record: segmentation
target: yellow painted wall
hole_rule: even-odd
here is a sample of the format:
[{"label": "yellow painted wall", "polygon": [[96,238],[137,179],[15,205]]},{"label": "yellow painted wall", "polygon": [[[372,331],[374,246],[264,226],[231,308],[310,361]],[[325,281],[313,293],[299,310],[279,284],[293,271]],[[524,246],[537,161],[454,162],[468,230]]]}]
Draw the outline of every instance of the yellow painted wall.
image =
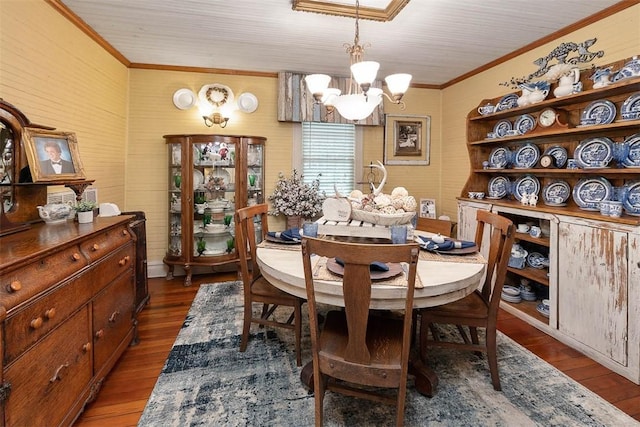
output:
[{"label": "yellow painted wall", "polygon": [[[166,244],[167,193],[166,175],[167,154],[162,135],[180,133],[258,134],[267,138],[266,163],[266,195],[270,194],[279,172],[290,172],[293,124],[276,122],[277,79],[185,72],[127,69],[42,0],[0,1],[0,97],[20,108],[32,121],[77,133],[81,155],[88,177],[96,180],[100,201],[113,201],[126,210],[144,210],[147,215],[149,264],[158,264],[164,255]],[[599,38],[593,50],[605,50],[601,64],[638,54],[640,50],[640,4],[443,90],[411,89],[405,97],[407,107],[403,112],[395,105],[384,105],[388,114],[431,115],[431,164],[427,166],[388,166],[387,192],[397,185],[405,186],[416,198],[436,198],[439,213],[456,217],[456,199],[468,176],[468,161],[465,140],[465,115],[483,99],[506,93],[510,90],[497,84],[514,76],[526,75],[536,70],[531,61],[546,54],[561,42]],[[172,105],[172,96],[176,89],[185,87],[197,91],[203,84],[222,83],[232,88],[236,96],[245,91],[255,93],[261,103],[253,115],[236,112],[227,128],[205,128],[196,109],[179,110]],[[383,159],[384,130],[380,127],[367,127],[364,131],[363,164]],[[281,227],[284,223],[278,220],[274,227]]]},{"label": "yellow painted wall", "polygon": [[127,140],[128,69],[42,0],[29,0],[7,1],[1,0],[0,5],[0,97],[17,107],[34,123],[54,127],[58,130],[75,132],[78,140],[80,155],[87,177],[95,180],[100,201],[112,201],[124,207],[125,171]]}]

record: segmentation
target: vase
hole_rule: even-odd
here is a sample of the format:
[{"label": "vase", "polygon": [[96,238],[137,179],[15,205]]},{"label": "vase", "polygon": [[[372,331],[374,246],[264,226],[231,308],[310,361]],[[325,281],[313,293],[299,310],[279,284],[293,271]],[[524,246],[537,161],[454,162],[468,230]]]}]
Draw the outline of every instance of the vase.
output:
[{"label": "vase", "polygon": [[287,229],[296,228],[301,228],[302,226],[303,221],[303,217],[298,215],[294,215],[290,216],[286,217],[287,220],[286,225]]}]

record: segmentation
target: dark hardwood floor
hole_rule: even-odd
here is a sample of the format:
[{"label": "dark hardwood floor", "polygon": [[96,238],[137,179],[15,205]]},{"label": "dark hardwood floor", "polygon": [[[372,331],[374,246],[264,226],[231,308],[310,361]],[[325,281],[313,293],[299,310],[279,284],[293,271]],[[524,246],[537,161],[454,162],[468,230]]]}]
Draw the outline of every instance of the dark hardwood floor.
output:
[{"label": "dark hardwood floor", "polygon": [[[74,426],[136,426],[143,410],[200,284],[236,279],[236,273],[220,273],[204,276],[194,276],[192,287],[183,287],[181,277],[168,281],[163,278],[149,279],[150,303],[139,315],[139,331],[140,343],[127,349],[114,369],[106,379],[96,400],[87,407]],[[640,386],[633,383],[513,316],[503,311],[499,315],[499,329],[520,344],[636,419],[640,422]]]}]

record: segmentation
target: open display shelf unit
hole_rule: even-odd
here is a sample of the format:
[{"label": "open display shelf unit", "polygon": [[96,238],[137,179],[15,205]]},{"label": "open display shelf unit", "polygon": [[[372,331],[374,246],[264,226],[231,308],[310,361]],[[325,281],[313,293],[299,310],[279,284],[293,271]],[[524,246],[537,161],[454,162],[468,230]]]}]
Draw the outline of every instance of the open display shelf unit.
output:
[{"label": "open display shelf unit", "polygon": [[235,247],[234,213],[236,209],[264,202],[264,152],[265,138],[253,136],[213,135],[164,135],[168,148],[168,249],[163,261],[169,267],[168,278],[173,277],[176,265],[185,271],[185,286],[190,286],[194,268],[203,267],[211,268],[238,263],[239,259]]},{"label": "open display shelf unit", "polygon": [[[574,199],[573,190],[581,180],[594,177],[607,179],[616,195],[616,189],[640,182],[640,167],[624,167],[613,160],[606,167],[588,168],[544,167],[539,162],[526,169],[505,168],[493,169],[485,167],[493,150],[501,146],[515,152],[526,144],[535,144],[541,156],[549,146],[562,146],[570,160],[581,141],[590,138],[608,138],[617,145],[640,133],[640,120],[621,120],[620,110],[625,100],[640,93],[640,76],[623,79],[596,90],[590,78],[593,70],[581,70],[582,92],[558,98],[553,97],[554,83],[547,99],[538,103],[482,115],[475,108],[467,116],[467,145],[470,161],[470,175],[458,200],[458,239],[474,239],[477,209],[489,210],[511,218],[515,224],[526,223],[541,225],[545,233],[542,238],[534,238],[524,233],[516,233],[516,241],[526,249],[548,255],[550,267],[543,269],[509,267],[506,284],[518,286],[523,278],[536,283],[534,288],[541,293],[536,302],[500,303],[504,309],[589,356],[640,385],[640,216],[625,209],[619,218],[603,215],[597,210],[582,209]],[[470,192],[482,192],[489,196],[489,183],[492,178],[502,176],[512,184],[526,175],[534,175],[540,183],[537,205],[524,205],[509,193],[506,197],[498,199],[468,197]],[[597,100],[607,100],[616,106],[616,118],[609,124],[581,126],[583,110]],[[487,138],[498,122],[504,119],[514,123],[525,114],[534,117],[537,126],[524,134],[494,138]],[[570,188],[570,195],[564,206],[546,205],[542,193],[546,185],[558,180],[566,182]],[[561,118],[549,127],[543,127],[538,123],[540,112],[552,108]],[[547,291],[550,302],[549,318],[542,316],[535,308]],[[611,67],[615,72],[632,58],[628,58],[601,67]],[[501,97],[480,101],[479,106],[500,102]]]}]

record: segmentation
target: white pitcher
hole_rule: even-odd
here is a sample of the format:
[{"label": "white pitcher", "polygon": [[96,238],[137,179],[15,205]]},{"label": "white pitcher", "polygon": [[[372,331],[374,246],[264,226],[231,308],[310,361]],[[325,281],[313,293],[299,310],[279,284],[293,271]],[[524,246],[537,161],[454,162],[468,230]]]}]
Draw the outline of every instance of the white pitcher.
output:
[{"label": "white pitcher", "polygon": [[558,86],[554,91],[554,97],[561,97],[582,91],[582,85],[580,81],[580,70],[576,67],[570,69],[568,73],[560,77],[559,81]]}]

